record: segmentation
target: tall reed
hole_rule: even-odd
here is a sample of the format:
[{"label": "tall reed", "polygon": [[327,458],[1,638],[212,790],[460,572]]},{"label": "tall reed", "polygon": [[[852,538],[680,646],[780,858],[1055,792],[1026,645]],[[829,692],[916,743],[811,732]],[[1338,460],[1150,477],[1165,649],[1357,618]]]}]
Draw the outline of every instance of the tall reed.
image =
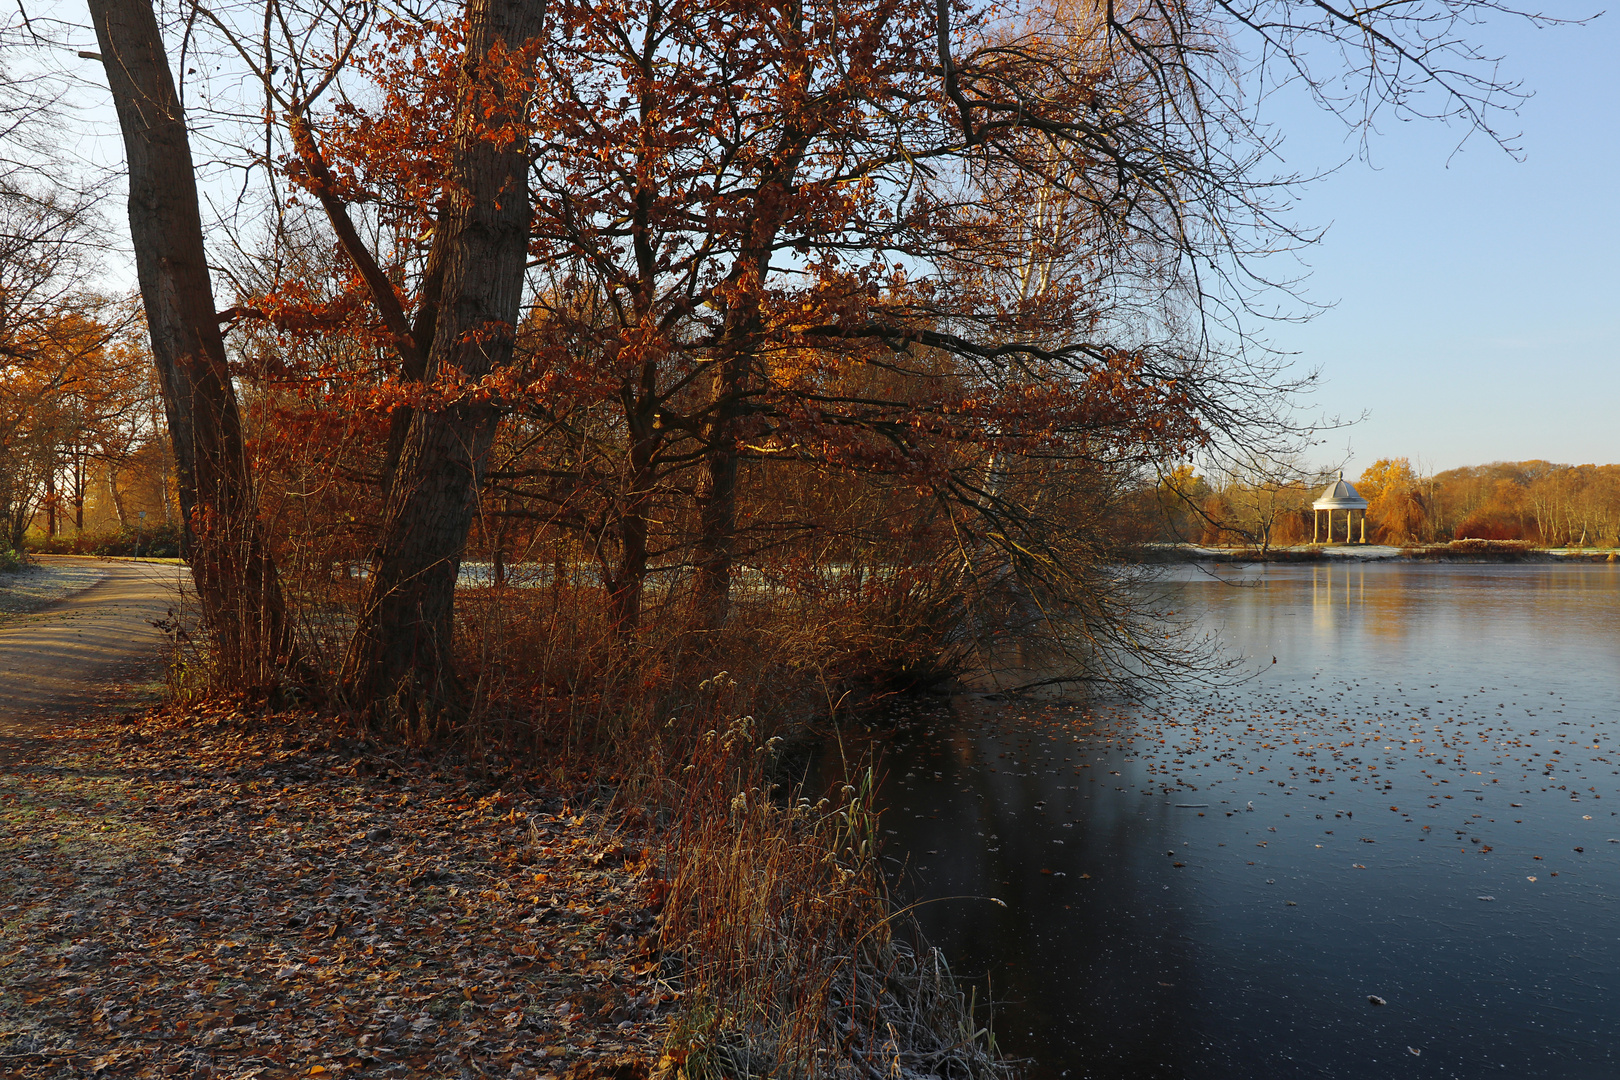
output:
[{"label": "tall reed", "polygon": [[976,1024],[974,1002],[960,990],[939,950],[915,946],[905,914],[896,909],[879,867],[877,818],[872,809],[872,775],[869,768],[826,799],[773,797],[764,777],[776,740],[760,740],[753,718],[745,716],[699,734],[677,777],[665,857],[671,880],[662,938],[670,977],[683,991],[684,1001],[659,1066],[665,1077],[812,1080],[821,1078],[934,1077],[969,1080],[1010,1076],[988,1027]]}]

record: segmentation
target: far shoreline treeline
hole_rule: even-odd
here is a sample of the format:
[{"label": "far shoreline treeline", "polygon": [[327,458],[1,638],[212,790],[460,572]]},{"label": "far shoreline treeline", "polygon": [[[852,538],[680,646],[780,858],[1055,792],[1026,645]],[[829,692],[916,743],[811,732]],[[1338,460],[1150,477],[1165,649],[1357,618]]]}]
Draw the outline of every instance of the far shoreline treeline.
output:
[{"label": "far shoreline treeline", "polygon": [[[1423,552],[1431,550],[1460,555],[1453,541],[1493,542],[1501,547],[1494,557],[1508,557],[1518,549],[1604,549],[1620,547],[1620,464],[1568,465],[1535,460],[1468,466],[1428,474],[1417,471],[1406,457],[1378,460],[1351,481],[1367,502],[1366,542]],[[1315,539],[1312,504],[1337,473],[1282,469],[1233,469],[1221,476],[1205,476],[1184,465],[1127,496],[1120,538],[1138,544],[1189,544],[1210,548],[1251,548],[1261,552],[1310,544]]]}]

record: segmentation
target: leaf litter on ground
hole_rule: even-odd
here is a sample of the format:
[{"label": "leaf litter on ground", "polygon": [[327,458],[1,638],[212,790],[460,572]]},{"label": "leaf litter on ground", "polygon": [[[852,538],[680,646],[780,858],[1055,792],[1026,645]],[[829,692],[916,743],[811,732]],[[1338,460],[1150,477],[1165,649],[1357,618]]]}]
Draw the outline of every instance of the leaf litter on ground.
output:
[{"label": "leaf litter on ground", "polygon": [[344,736],[315,715],[257,715],[225,704],[83,721],[38,738],[31,751],[0,766],[0,1027],[0,1077],[155,1076],[237,1077],[356,1076],[644,1077],[662,1042],[678,993],[659,979],[660,883],[638,818],[601,810],[600,788],[568,795],[518,774],[491,777],[462,764]]}]

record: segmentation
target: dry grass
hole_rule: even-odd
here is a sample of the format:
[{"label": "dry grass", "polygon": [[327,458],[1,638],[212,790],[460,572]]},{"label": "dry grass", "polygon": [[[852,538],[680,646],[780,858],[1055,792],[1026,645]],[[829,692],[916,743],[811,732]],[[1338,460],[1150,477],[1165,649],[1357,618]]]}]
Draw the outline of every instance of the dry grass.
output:
[{"label": "dry grass", "polygon": [[718,715],[711,690],[699,686],[720,671],[728,672],[726,702],[742,702],[768,735],[792,731],[812,719],[879,708],[886,699],[958,675],[973,656],[951,638],[960,623],[961,601],[944,582],[899,576],[882,582],[769,585],[740,590],[724,631],[694,630],[681,598],[651,596],[643,626],[629,639],[616,638],[604,617],[601,591],[591,587],[469,588],[458,593],[458,648],[476,702],[459,738],[474,752],[489,748],[555,763],[657,783],[696,734],[713,726]]},{"label": "dry grass", "polygon": [[[632,640],[617,639],[606,622],[600,589],[565,583],[463,589],[458,596],[458,647],[475,705],[454,740],[473,762],[522,764],[560,787],[594,782],[624,809],[646,808],[661,820],[663,874],[669,890],[662,941],[665,974],[681,1001],[660,1067],[668,1080],[709,1078],[930,1077],[972,1080],[1010,1075],[938,951],[913,946],[913,926],[893,904],[880,869],[869,779],[847,785],[833,800],[784,802],[765,779],[778,734],[792,734],[812,720],[880,706],[887,696],[955,674],[970,655],[951,638],[962,620],[958,582],[900,575],[752,584],[739,590],[727,630],[704,634],[691,629],[679,599],[650,595],[643,626]],[[306,628],[343,622],[346,583],[322,579],[301,610]]]},{"label": "dry grass", "polygon": [[808,1080],[812,1078],[938,1077],[965,1080],[1012,1075],[937,950],[916,951],[906,940],[877,862],[877,827],[871,804],[870,771],[834,799],[777,801],[763,782],[765,760],[774,747],[759,740],[751,717],[701,734],[682,773],[665,855],[671,877],[663,940],[670,980],[682,988],[683,1011],[676,1017],[660,1066],[666,1076],[700,1080],[721,1077]]},{"label": "dry grass", "polygon": [[1420,547],[1403,549],[1402,554],[1410,558],[1443,560],[1460,558],[1467,559],[1482,559],[1495,562],[1520,560],[1537,556],[1543,550],[1528,541],[1469,538]]}]

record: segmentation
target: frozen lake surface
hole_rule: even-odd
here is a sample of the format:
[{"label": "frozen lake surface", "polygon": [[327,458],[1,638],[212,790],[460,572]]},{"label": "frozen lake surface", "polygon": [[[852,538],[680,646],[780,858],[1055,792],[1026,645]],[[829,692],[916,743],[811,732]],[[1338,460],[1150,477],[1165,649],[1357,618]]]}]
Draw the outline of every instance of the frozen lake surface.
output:
[{"label": "frozen lake surface", "polygon": [[1620,1077],[1620,568],[1604,565],[1315,565],[1221,566],[1222,581],[1189,567],[1168,584],[1177,606],[1249,659],[1256,676],[1242,686],[1128,707],[1071,708],[961,703],[947,713],[922,715],[885,742],[880,768],[888,854],[903,860],[924,930],[963,975],[990,982],[1002,1046],[1037,1061],[1033,1076],[1082,1078],[1504,1077],[1607,1078]]}]

